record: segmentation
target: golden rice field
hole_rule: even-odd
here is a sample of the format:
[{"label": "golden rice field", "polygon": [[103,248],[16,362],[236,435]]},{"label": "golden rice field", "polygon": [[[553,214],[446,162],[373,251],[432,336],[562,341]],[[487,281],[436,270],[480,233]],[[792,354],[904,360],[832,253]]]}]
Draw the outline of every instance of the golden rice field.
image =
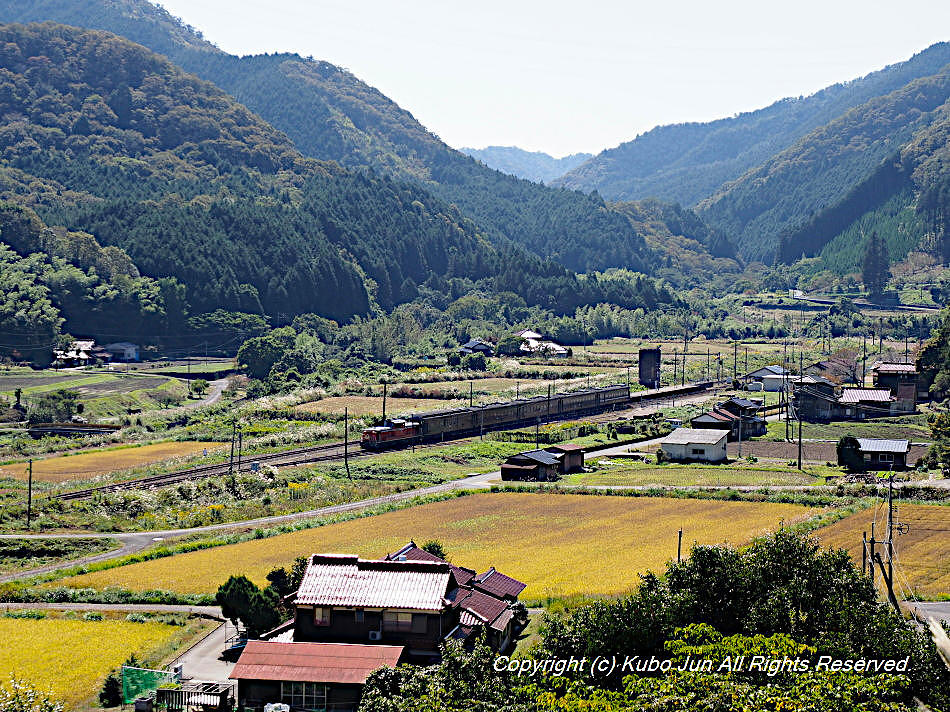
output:
[{"label": "golden rice field", "polygon": [[654,498],[516,493],[485,493],[439,502],[318,528],[99,571],[66,579],[55,585],[102,588],[113,585],[139,590],[160,588],[184,592],[212,592],[232,574],[245,574],[259,584],[266,584],[265,576],[273,567],[290,565],[295,557],[320,552],[355,553],[367,558],[377,558],[402,546],[409,538],[421,543],[431,538],[442,542],[453,562],[483,571],[491,565],[527,583],[526,599],[577,594],[617,594],[636,586],[638,572],[662,571],[668,559],[675,557],[678,528],[684,529],[684,548],[693,543],[744,542],[779,525],[782,520],[789,524],[813,516],[818,510],[795,505]]},{"label": "golden rice field", "polygon": [[[901,505],[897,507],[896,522],[909,525],[908,533],[895,535],[896,554],[894,559],[898,564],[897,584],[906,594],[909,587],[923,596],[934,596],[950,594],[950,507],[934,505]],[[886,529],[886,507],[881,506],[865,510],[820,529],[816,533],[824,544],[848,549],[855,561],[860,565],[863,532],[867,532],[870,538],[871,521],[876,519],[876,537],[881,540]]]},{"label": "golden rice field", "polygon": [[[86,479],[113,472],[156,463],[173,458],[191,456],[202,453],[204,449],[212,450],[224,443],[212,442],[189,442],[168,442],[132,447],[111,448],[37,460],[33,461],[33,478],[38,481],[57,482],[79,479]],[[0,477],[11,477],[26,481],[28,464],[23,462],[0,466]]]},{"label": "golden rice field", "polygon": [[[300,412],[336,414],[343,414],[346,407],[350,416],[381,415],[382,409],[382,400],[381,396],[341,396],[331,397],[298,405],[294,409]],[[453,400],[422,398],[387,398],[387,416],[405,415],[424,411],[458,407],[463,404],[467,406],[468,400]]]},{"label": "golden rice field", "polygon": [[50,691],[54,697],[64,700],[69,707],[74,707],[97,693],[103,680],[111,670],[119,666],[133,653],[140,658],[165,645],[173,638],[181,635],[182,627],[153,623],[134,623],[120,620],[87,621],[81,620],[0,618],[0,634],[5,642],[0,648],[0,681],[9,680],[11,675],[30,683],[42,691]]}]

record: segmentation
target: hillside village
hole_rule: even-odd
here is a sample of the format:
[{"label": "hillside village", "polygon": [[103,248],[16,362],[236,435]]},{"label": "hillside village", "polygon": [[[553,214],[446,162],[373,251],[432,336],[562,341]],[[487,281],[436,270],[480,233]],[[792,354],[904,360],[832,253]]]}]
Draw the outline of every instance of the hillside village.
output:
[{"label": "hillside village", "polygon": [[950,44],[941,42],[859,78],[716,121],[657,126],[614,148],[557,158],[512,147],[456,150],[348,69],[292,53],[234,56],[150,0],[0,0],[0,626],[9,641],[0,655],[0,712],[457,712],[917,711],[950,709],[950,164]]}]

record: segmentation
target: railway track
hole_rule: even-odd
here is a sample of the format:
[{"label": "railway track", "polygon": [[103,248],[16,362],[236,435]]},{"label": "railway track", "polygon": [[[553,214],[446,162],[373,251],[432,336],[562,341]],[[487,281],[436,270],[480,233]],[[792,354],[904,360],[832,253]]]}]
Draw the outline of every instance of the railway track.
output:
[{"label": "railway track", "polygon": [[[216,464],[195,467],[180,471],[82,489],[50,494],[49,499],[72,501],[90,499],[99,495],[128,490],[154,489],[187,481],[227,475],[231,472],[231,463],[225,462]],[[280,452],[254,455],[233,464],[235,474],[250,471],[253,463],[280,466],[291,466],[343,460],[345,446],[343,442],[325,444]],[[633,394],[628,404],[630,408],[638,408],[651,402],[666,400],[680,388],[668,387],[657,391],[638,392]],[[348,458],[361,458],[374,456],[380,453],[362,449],[358,442],[350,442]],[[436,447],[447,443],[468,441],[471,437],[461,437],[439,442],[416,444],[418,448]],[[617,416],[617,411],[592,417],[593,421],[602,422]],[[718,384],[706,382],[693,385],[698,387],[693,392],[704,392]]]},{"label": "railway track", "polygon": [[[231,472],[231,463],[226,462],[196,467],[185,470],[146,477],[89,488],[53,494],[50,498],[66,501],[88,499],[100,494],[112,493],[128,489],[150,489],[179,483],[184,481],[226,475]],[[340,460],[344,458],[344,442],[338,442],[276,453],[256,454],[233,465],[235,474],[250,471],[253,463],[286,466],[309,464],[324,461]],[[349,458],[356,458],[374,454],[361,449],[358,444],[350,443],[349,448]]]}]

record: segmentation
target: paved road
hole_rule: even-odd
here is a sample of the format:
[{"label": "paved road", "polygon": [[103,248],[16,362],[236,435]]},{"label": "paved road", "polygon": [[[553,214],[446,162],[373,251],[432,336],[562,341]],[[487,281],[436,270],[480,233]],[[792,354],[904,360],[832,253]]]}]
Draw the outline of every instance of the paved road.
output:
[{"label": "paved road", "polygon": [[222,655],[227,643],[227,639],[229,631],[233,633],[234,628],[223,623],[215,628],[199,641],[181,654],[168,665],[169,669],[181,664],[183,677],[187,679],[203,681],[227,681],[229,675],[235,666],[235,662],[222,659]]},{"label": "paved road", "polygon": [[924,618],[928,618],[933,617],[944,621],[950,624],[950,601],[946,602],[905,602],[905,606],[916,611],[918,615]]}]

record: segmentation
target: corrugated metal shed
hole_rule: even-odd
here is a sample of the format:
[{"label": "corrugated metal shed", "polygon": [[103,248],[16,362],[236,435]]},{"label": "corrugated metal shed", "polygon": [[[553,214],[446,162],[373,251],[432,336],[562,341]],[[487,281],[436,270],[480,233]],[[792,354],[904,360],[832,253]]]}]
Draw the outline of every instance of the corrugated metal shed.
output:
[{"label": "corrugated metal shed", "polygon": [[661,443],[676,444],[708,444],[712,445],[717,444],[728,436],[727,431],[716,429],[707,429],[677,428],[662,440]]},{"label": "corrugated metal shed", "polygon": [[917,370],[915,364],[893,363],[878,362],[872,367],[872,371],[876,371],[880,373],[895,373],[916,374]]},{"label": "corrugated metal shed", "polygon": [[857,438],[861,452],[909,453],[909,440],[904,440],[882,439]]},{"label": "corrugated metal shed", "polygon": [[865,402],[875,402],[888,403],[892,400],[890,391],[887,389],[861,389],[845,388],[842,392],[839,402],[846,404],[855,404]]},{"label": "corrugated metal shed", "polygon": [[415,561],[365,561],[354,555],[336,555],[324,554],[311,557],[294,603],[307,605],[418,610],[437,612],[444,608],[444,601],[451,577],[449,565],[443,562]]},{"label": "corrugated metal shed", "polygon": [[381,667],[395,667],[404,651],[404,646],[323,643],[249,641],[228,678],[233,679],[352,684],[364,684],[370,673]]}]

